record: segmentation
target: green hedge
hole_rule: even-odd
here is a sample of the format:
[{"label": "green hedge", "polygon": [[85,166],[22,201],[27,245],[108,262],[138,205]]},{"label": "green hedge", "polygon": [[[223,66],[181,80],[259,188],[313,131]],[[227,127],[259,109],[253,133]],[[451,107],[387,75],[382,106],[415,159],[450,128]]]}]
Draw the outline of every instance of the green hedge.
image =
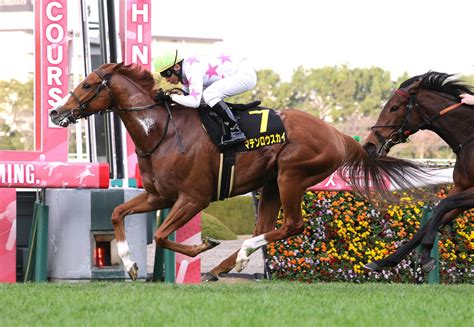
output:
[{"label": "green hedge", "polygon": [[[304,197],[302,208],[306,228],[302,234],[283,241],[272,243],[267,246],[268,259],[267,263],[274,277],[285,279],[332,281],[349,281],[360,282],[367,281],[422,282],[425,277],[416,270],[416,254],[412,253],[395,268],[378,273],[365,271],[362,267],[365,263],[385,257],[409,239],[418,230],[424,203],[414,201],[406,194],[401,194],[399,205],[390,205],[386,211],[380,212],[374,209],[370,204],[348,192],[307,192]],[[473,283],[474,218],[474,209],[455,220],[451,226],[443,229],[439,241],[441,281],[445,283]],[[277,226],[281,226],[282,218],[280,213]]]},{"label": "green hedge", "polygon": [[209,237],[214,238],[220,240],[237,240],[237,235],[231,231],[228,227],[223,224],[216,218],[204,212],[203,212],[201,216],[202,220],[202,230],[201,228],[202,237]]},{"label": "green hedge", "polygon": [[256,220],[253,200],[252,196],[239,196],[230,198],[223,201],[213,202],[209,207],[204,210],[204,212],[213,216],[219,220],[223,224],[228,227],[231,231],[237,235],[249,235],[253,234]]}]

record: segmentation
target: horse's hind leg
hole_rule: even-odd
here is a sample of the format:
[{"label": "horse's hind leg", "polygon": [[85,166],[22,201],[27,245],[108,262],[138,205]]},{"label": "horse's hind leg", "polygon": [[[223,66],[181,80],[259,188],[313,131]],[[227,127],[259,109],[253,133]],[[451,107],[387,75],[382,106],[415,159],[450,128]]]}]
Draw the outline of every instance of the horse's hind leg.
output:
[{"label": "horse's hind leg", "polygon": [[[242,246],[237,256],[236,263],[237,272],[243,270],[247,264],[249,260],[248,256],[263,245],[290,237],[299,234],[304,230],[304,226],[301,211],[301,203],[305,188],[300,186],[305,184],[295,177],[289,178],[284,178],[279,177],[279,183],[280,197],[283,209],[284,217],[283,226],[276,230],[272,230],[262,235],[254,237],[243,242]],[[281,182],[283,180],[287,181],[285,183]]]},{"label": "horse's hind leg", "polygon": [[145,191],[135,197],[115,208],[112,214],[112,223],[114,228],[115,236],[117,242],[118,254],[121,259],[125,269],[132,280],[136,280],[138,271],[138,268],[136,264],[131,258],[131,253],[126,238],[123,220],[127,215],[149,212],[171,206],[171,202],[165,200],[150,194]]},{"label": "horse's hind leg", "polygon": [[[431,251],[433,247],[437,232],[441,225],[445,225],[456,217],[460,213],[466,210],[474,207],[474,188],[470,188],[459,193],[451,197],[448,197],[440,202],[434,209],[432,217],[427,224],[427,230],[421,242],[422,248],[420,263],[423,271],[428,272],[434,269],[436,261],[435,259],[431,257]],[[448,215],[452,211],[457,213],[454,215]],[[444,213],[448,212],[448,214]]]},{"label": "horse's hind leg", "polygon": [[220,244],[219,242],[210,239],[198,245],[191,245],[181,244],[167,239],[168,236],[179,228],[183,226],[204,208],[209,204],[207,203],[202,203],[184,195],[180,195],[180,197],[172,207],[167,217],[161,226],[159,227],[155,233],[155,240],[157,245],[168,249],[172,251],[181,253],[187,256],[194,257],[199,254]]},{"label": "horse's hind leg", "polygon": [[386,257],[382,259],[373,261],[366,264],[364,266],[366,269],[379,272],[385,268],[389,268],[394,267],[400,263],[406,256],[420,244],[426,232],[427,228],[427,224],[426,224],[416,232],[410,240],[403,244],[393,253]]},{"label": "horse's hind leg", "polygon": [[[426,244],[422,248],[421,258],[420,263],[424,272],[428,272],[434,268],[435,260],[429,256],[433,246],[436,233],[441,225],[445,225],[450,222],[461,213],[468,208],[472,207],[473,203],[456,200],[465,193],[455,194],[441,201],[434,209],[431,219],[425,225],[420,228],[410,240],[399,247],[394,253],[383,259],[374,261],[364,265],[364,268],[375,271],[380,271],[384,268],[389,268],[394,267],[400,263],[407,255],[419,245],[425,242],[425,238],[427,238]],[[463,205],[464,205],[464,208],[455,208]],[[428,233],[431,233],[429,237],[427,239]]]},{"label": "horse's hind leg", "polygon": [[[261,189],[258,207],[258,218],[253,236],[261,235],[274,229],[279,209],[280,209],[281,205],[277,183],[272,181]],[[236,261],[239,250],[237,250],[231,255],[210,271],[202,276],[202,281],[216,281],[221,274],[230,272],[236,265]]]}]

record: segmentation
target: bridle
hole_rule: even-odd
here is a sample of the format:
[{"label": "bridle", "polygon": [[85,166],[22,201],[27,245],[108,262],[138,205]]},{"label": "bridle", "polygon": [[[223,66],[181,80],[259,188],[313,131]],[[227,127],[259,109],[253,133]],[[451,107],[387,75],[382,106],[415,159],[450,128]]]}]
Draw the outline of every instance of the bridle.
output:
[{"label": "bridle", "polygon": [[[431,125],[434,120],[453,110],[462,106],[462,103],[457,103],[443,109],[437,113],[431,116],[426,115],[420,108],[417,102],[416,93],[409,93],[404,89],[397,89],[394,93],[402,96],[408,99],[410,101],[407,105],[407,112],[402,123],[397,124],[379,125],[375,125],[371,127],[372,132],[380,139],[383,141],[383,146],[380,148],[379,153],[387,152],[391,147],[397,144],[407,142],[409,136]],[[410,116],[416,108],[423,119],[419,124],[412,128],[408,128],[408,124],[410,119]],[[399,127],[397,131],[393,132],[388,140],[384,138],[375,130],[378,128],[385,128],[388,127]],[[462,145],[459,145],[457,150],[451,146],[455,153],[461,149]]]},{"label": "bridle", "polygon": [[[98,70],[92,71],[102,80],[97,86],[92,96],[86,100],[82,100],[72,91],[68,92],[76,101],[78,103],[78,107],[71,109],[70,114],[66,118],[71,123],[76,123],[78,119],[85,118],[95,114],[103,114],[113,112],[117,113],[121,112],[140,111],[150,109],[159,105],[155,103],[143,106],[126,108],[117,108],[113,105],[115,104],[112,91],[110,87],[110,78],[114,74],[110,73],[103,75]],[[168,114],[163,133],[159,141],[150,151],[144,152],[136,148],[135,153],[140,157],[148,157],[162,144],[168,131],[169,123],[172,122],[178,140],[178,144],[180,148],[180,152],[184,154],[184,146],[182,142],[181,136],[172,118],[172,115],[170,107],[168,103],[164,102]],[[88,113],[87,110],[90,104],[104,89],[108,91],[109,99],[109,109],[94,113]],[[175,91],[176,89],[170,90]]]},{"label": "bridle", "polygon": [[[109,108],[113,106],[113,100],[111,90],[109,87],[109,79],[111,78],[112,74],[103,75],[97,71],[92,71],[101,79],[101,83],[98,84],[93,95],[89,98],[85,100],[81,100],[73,91],[68,92],[76,101],[78,103],[78,107],[71,109],[70,114],[67,118],[70,123],[76,123],[78,119],[86,118],[94,114],[86,112],[91,102],[100,94],[103,89],[107,89],[109,96]],[[100,112],[100,114],[107,112],[114,111],[111,109],[109,109],[108,110]]]}]

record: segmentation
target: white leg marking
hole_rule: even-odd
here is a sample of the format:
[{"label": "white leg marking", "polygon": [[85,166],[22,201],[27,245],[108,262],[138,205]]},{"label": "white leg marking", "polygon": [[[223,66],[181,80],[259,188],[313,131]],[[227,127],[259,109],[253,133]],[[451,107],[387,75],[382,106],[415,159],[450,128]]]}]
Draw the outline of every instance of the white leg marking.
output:
[{"label": "white leg marking", "polygon": [[236,270],[239,272],[243,270],[247,265],[249,261],[249,255],[256,251],[260,247],[269,243],[265,239],[263,234],[258,236],[254,237],[244,241],[239,252],[237,256],[236,263]]},{"label": "white leg marking", "polygon": [[131,260],[131,254],[127,241],[119,241],[121,242],[117,242],[118,254],[121,259],[126,271],[129,272],[132,267],[135,263]]}]

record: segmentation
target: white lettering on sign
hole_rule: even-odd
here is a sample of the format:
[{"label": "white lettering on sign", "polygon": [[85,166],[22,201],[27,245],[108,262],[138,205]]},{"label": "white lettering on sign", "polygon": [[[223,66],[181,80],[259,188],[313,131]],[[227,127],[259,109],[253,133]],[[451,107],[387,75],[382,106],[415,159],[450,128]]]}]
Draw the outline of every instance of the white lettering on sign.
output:
[{"label": "white lettering on sign", "polygon": [[143,4],[143,8],[139,9],[137,3],[132,3],[132,15],[131,19],[133,23],[138,23],[139,17],[141,17],[142,24],[135,25],[136,27],[137,44],[131,45],[131,58],[132,62],[139,62],[144,65],[147,65],[149,62],[149,46],[143,44],[143,23],[148,23],[149,4]]},{"label": "white lettering on sign", "polygon": [[137,3],[133,3],[132,6],[132,22],[136,23],[137,21],[138,23],[138,16],[141,15],[144,23],[148,23],[148,12],[149,8],[148,4],[144,4],[142,10],[138,9],[138,5]]},{"label": "white lettering on sign", "polygon": [[[63,46],[61,45],[58,46],[54,48],[52,47],[48,47],[47,50],[47,59],[49,63],[54,64],[60,64],[63,60],[64,51],[63,50]],[[52,51],[55,50],[55,53]]]},{"label": "white lettering on sign", "polygon": [[52,43],[57,43],[61,41],[64,37],[64,30],[62,26],[56,23],[52,23],[52,24],[47,25],[45,33],[46,37],[47,40]]},{"label": "white lettering on sign", "polygon": [[[63,97],[65,90],[62,89],[66,83],[65,79],[65,65],[67,44],[66,37],[66,9],[65,4],[60,1],[50,1],[44,6],[43,27],[43,41],[45,45],[44,55],[45,59],[45,80],[42,80],[46,83],[44,99],[48,105],[45,109],[48,111],[57,106]],[[48,114],[48,126],[51,128],[61,128],[52,123]]]},{"label": "white lettering on sign", "polygon": [[63,8],[62,4],[58,2],[51,2],[49,3],[48,3],[45,10],[46,12],[46,16],[49,20],[54,21],[56,22],[61,20],[63,17],[63,15],[62,14],[58,15],[54,15],[53,12],[53,7],[55,7],[61,9]]},{"label": "white lettering on sign", "polygon": [[2,163],[0,166],[0,182],[3,184],[28,184],[32,185],[40,182],[35,179],[35,166],[32,164],[26,164],[16,163],[8,164]]}]

